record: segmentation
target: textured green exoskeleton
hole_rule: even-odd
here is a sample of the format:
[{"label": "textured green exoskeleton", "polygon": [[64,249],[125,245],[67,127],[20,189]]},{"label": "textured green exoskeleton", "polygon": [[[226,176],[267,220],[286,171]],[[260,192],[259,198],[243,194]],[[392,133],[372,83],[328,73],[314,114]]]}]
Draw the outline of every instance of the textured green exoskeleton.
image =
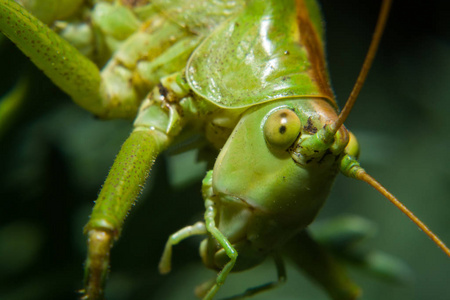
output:
[{"label": "textured green exoskeleton", "polygon": [[[88,236],[88,256],[85,267],[85,285],[83,299],[102,299],[109,265],[110,249],[121,233],[124,221],[142,188],[154,161],[160,153],[183,137],[199,134],[219,152],[213,168],[204,178],[202,189],[205,206],[204,221],[182,229],[169,237],[159,266],[162,273],[170,272],[172,246],[193,235],[203,235],[207,238],[200,244],[200,253],[205,266],[218,271],[217,277],[197,288],[197,294],[204,299],[213,299],[231,271],[242,271],[256,266],[269,256],[274,258],[278,274],[278,281],[247,290],[242,298],[274,287],[286,278],[282,257],[288,256],[324,288],[334,300],[356,299],[360,289],[349,279],[340,263],[308,234],[306,227],[313,221],[327,197],[335,177],[339,172],[360,179],[361,169],[356,161],[359,151],[356,139],[344,126],[334,126],[340,115],[329,84],[324,52],[322,20],[316,0],[183,1],[175,0],[136,1],[94,1],[92,5],[81,1],[69,1],[48,11],[31,1],[22,3],[34,16],[11,0],[0,0],[0,29],[40,68],[79,105],[100,118],[135,118],[133,131],[123,145],[99,195],[85,231]],[[43,23],[53,25],[58,34]]]},{"label": "textured green exoskeleton", "polygon": [[[320,19],[311,19],[304,2],[278,4],[274,2],[254,1],[234,17],[225,22],[194,51],[186,67],[187,81],[195,93],[223,108],[242,113],[230,136],[218,156],[213,170],[209,172],[203,183],[203,193],[206,209],[204,226],[188,227],[170,238],[160,265],[161,272],[169,271],[171,247],[181,239],[194,234],[209,234],[209,238],[202,243],[200,251],[204,262],[208,267],[221,271],[212,287],[198,293],[206,299],[212,299],[230,271],[244,270],[259,264],[269,255],[276,255],[287,242],[302,231],[314,218],[326,199],[348,142],[347,130],[343,129],[334,137],[323,139],[326,124],[335,120],[337,115],[324,68]],[[350,285],[341,285],[341,295],[334,291],[336,298],[354,298],[358,290]],[[318,11],[314,3],[308,3],[313,11]],[[315,146],[322,142],[321,148]],[[281,281],[285,275],[279,275]]]}]

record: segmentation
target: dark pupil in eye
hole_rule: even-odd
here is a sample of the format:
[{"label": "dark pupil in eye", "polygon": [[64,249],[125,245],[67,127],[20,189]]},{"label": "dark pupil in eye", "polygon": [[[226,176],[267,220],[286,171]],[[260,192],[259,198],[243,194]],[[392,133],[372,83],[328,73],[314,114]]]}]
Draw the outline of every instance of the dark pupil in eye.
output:
[{"label": "dark pupil in eye", "polygon": [[269,146],[274,150],[287,150],[289,146],[291,146],[297,138],[301,131],[301,123],[299,118],[293,110],[286,108],[284,108],[270,113],[265,121],[264,126],[264,136]]}]

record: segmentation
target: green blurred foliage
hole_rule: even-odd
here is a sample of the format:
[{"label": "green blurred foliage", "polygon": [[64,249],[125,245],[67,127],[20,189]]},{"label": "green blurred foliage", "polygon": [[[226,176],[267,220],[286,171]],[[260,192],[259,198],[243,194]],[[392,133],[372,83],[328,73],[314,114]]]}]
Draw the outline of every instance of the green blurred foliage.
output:
[{"label": "green blurred foliage", "polygon": [[[8,41],[2,41],[0,52],[1,71],[0,94],[4,94],[23,76],[30,76],[31,87],[22,109],[0,143],[0,300],[77,299],[76,290],[82,287],[82,265],[85,255],[85,238],[81,232],[97,194],[116,154],[131,128],[131,121],[99,121],[73,104],[37,70]],[[445,241],[450,244],[450,177],[448,151],[450,144],[450,29],[446,1],[421,1],[395,2],[379,54],[357,104],[346,124],[357,136],[362,147],[361,161],[366,170],[383,183]],[[173,273],[165,276],[158,275],[157,264],[165,242],[170,233],[201,218],[203,204],[201,199],[199,171],[184,185],[175,189],[169,182],[184,181],[191,169],[190,165],[175,168],[171,157],[163,156],[158,161],[143,195],[128,219],[121,239],[112,251],[112,271],[108,286],[108,300],[139,299],[194,299],[192,288],[215,274],[202,266],[198,254],[198,240],[193,238],[176,247],[174,253]],[[343,214],[359,214],[379,225],[377,236],[368,244],[403,259],[412,269],[414,276],[411,282],[401,285],[389,284],[352,268],[351,272],[364,291],[362,299],[427,299],[444,300],[450,298],[450,260],[405,217],[367,185],[340,176],[319,220]],[[378,1],[323,0],[323,7],[326,18],[328,55],[332,81],[339,102],[343,104],[355,80],[371,37],[378,10]],[[288,266],[288,282],[277,290],[259,295],[254,299],[327,299],[326,295],[311,282]],[[276,275],[273,263],[269,261],[252,271],[231,275],[220,295],[225,296],[274,279]]]}]

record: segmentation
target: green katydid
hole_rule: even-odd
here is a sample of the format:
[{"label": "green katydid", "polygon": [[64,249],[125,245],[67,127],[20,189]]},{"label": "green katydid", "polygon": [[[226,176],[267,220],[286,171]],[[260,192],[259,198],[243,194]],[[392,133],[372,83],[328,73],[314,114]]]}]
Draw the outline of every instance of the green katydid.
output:
[{"label": "green katydid", "polygon": [[[164,79],[163,86],[161,87],[156,91],[155,90],[156,95],[163,96],[168,96],[164,94],[169,90],[169,92],[174,92],[172,93],[174,94],[170,96],[179,97],[184,97],[188,95],[189,93],[189,87],[186,87],[186,85],[183,81],[183,78],[178,76],[177,77],[173,76],[175,77],[168,77]],[[175,132],[177,130],[177,126],[180,118],[177,114],[177,111],[172,108],[170,112],[168,120],[161,120],[161,123],[158,123],[159,129],[164,130],[170,129],[174,128]],[[89,228],[97,228],[97,226],[102,228],[106,228],[112,225],[111,224],[112,223],[116,222],[116,220],[107,219],[112,217],[114,217],[109,215],[108,218],[97,218],[95,214],[92,218],[93,220],[90,226],[92,226]],[[148,109],[150,115],[152,116],[161,115],[165,113],[167,114],[167,111],[164,111],[164,108],[160,108],[155,106],[152,106],[151,99],[149,100],[147,99],[146,107],[140,108],[143,110]],[[285,105],[287,106],[283,106],[283,109],[287,109],[286,111],[284,110],[279,111],[282,115],[286,113],[287,114],[289,114],[289,111],[293,111],[294,110],[298,115],[299,111],[304,111],[297,108],[296,110],[295,105],[292,101]],[[237,119],[242,114],[244,110],[240,111],[238,109],[236,115],[230,114],[232,115],[228,116],[231,120],[225,120],[225,126],[227,121],[232,123],[237,121],[233,120],[233,119]],[[196,76],[195,72],[191,73],[191,75],[194,74],[193,78],[189,78],[189,76],[187,76],[190,84],[191,89],[197,79]],[[145,124],[147,121],[148,123],[148,117],[146,120],[146,117],[141,114],[138,118],[138,119],[137,123],[141,122]],[[337,143],[338,145],[336,145],[333,151],[336,151],[336,153],[341,153],[338,151],[342,151],[342,148],[346,145],[340,145]],[[303,116],[303,118],[300,123],[305,124],[309,124],[310,120],[307,117]],[[313,128],[320,128],[320,126],[319,126],[312,121],[310,122],[312,122],[311,126],[309,130],[315,131],[314,130]],[[102,245],[104,247],[106,247],[106,250],[101,250],[99,251],[104,253],[107,252],[108,248],[110,247],[109,242]],[[138,137],[140,138],[134,140],[134,141],[130,140],[130,143],[136,143],[143,140],[142,137]],[[125,147],[124,149],[126,149],[122,153],[122,155],[126,154],[125,152],[129,149],[129,151],[135,151],[135,149],[134,148],[130,148]],[[195,61],[195,59],[191,58],[191,64],[188,65],[190,66],[195,65],[195,62],[199,62],[201,60]],[[120,229],[121,225],[115,225],[113,224],[112,226],[113,230]],[[190,103],[185,103],[183,109],[188,109],[192,104]],[[265,116],[258,116],[258,118],[266,119],[265,115],[270,112],[269,111],[265,111],[263,115]],[[219,134],[219,138],[221,138],[221,134],[224,135],[229,134],[227,133],[231,130],[225,130],[225,133],[223,133]],[[121,213],[123,214],[127,212],[128,210],[127,208],[123,208]],[[152,153],[148,153],[148,159],[151,160],[153,155]],[[288,51],[287,56],[291,55],[292,58],[293,54],[292,51]],[[206,107],[207,111],[214,111],[210,107]],[[258,109],[260,108],[252,108],[255,112],[260,110]],[[265,105],[265,109],[269,109],[271,104],[266,106]],[[95,248],[96,246],[93,242],[90,246]],[[109,184],[105,184],[105,189],[107,189]],[[106,238],[109,239],[112,237],[107,235],[106,234]],[[201,68],[203,64],[201,64],[196,68]],[[255,255],[251,253],[250,257],[255,257]],[[97,112],[98,107],[94,107],[95,111]],[[200,80],[200,85],[205,81],[201,80]],[[94,252],[96,251],[91,251],[91,255],[96,253]],[[199,73],[205,72],[207,71],[203,70],[200,72],[199,70]],[[310,220],[306,221],[305,219],[306,224],[310,222]],[[104,263],[104,261],[100,260],[101,261],[96,261],[99,262]],[[88,105],[89,107],[89,103],[87,104],[81,104],[84,105]],[[112,115],[106,115],[105,116],[109,117]],[[232,108],[236,108],[231,104]],[[119,157],[118,162],[121,163]],[[200,108],[199,110],[204,109],[206,109],[204,108]],[[141,133],[136,134],[141,136]],[[343,140],[345,140],[345,137],[342,137]],[[216,142],[219,143],[223,143],[221,140],[220,142]],[[310,217],[314,217],[310,214],[309,213]],[[118,220],[119,224],[122,221]],[[206,96],[206,98],[210,97],[211,96]],[[297,136],[293,137],[297,139]],[[289,146],[293,143],[291,143],[287,146]],[[298,150],[297,152],[293,152],[298,154]],[[286,95],[282,97],[287,97]],[[102,197],[102,194],[99,196]],[[341,143],[345,144],[345,142]],[[98,213],[99,209],[97,209]],[[97,222],[97,224],[93,223]],[[122,113],[123,111],[119,112]],[[145,173],[144,171],[141,172]],[[202,88],[201,85],[200,88]],[[266,118],[269,119],[269,117]],[[205,185],[208,186],[208,184]],[[305,94],[304,90],[303,91]],[[310,93],[305,93],[308,94]],[[272,109],[274,108],[273,106]],[[245,110],[247,109],[246,107]],[[184,111],[185,112],[188,110]],[[163,140],[164,142],[164,137]],[[94,235],[97,236],[99,235]],[[100,267],[103,268],[105,267]]]}]

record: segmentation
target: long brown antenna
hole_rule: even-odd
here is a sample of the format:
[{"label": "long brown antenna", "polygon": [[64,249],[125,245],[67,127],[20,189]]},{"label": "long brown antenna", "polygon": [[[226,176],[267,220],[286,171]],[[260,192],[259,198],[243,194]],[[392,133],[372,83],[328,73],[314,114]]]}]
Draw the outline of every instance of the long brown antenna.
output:
[{"label": "long brown antenna", "polygon": [[385,197],[407,216],[410,219],[428,236],[446,255],[450,257],[450,249],[418,218],[403,204],[385,188],[378,182],[361,168],[357,168],[359,169],[353,177],[357,179],[361,180],[367,183],[373,187]]},{"label": "long brown antenna", "polygon": [[364,83],[371,66],[379,45],[380,40],[383,33],[390,9],[391,4],[393,0],[383,0],[380,11],[375,30],[370,46],[365,59],[358,77],[351,93],[347,101],[338,118],[334,124],[331,124],[330,129],[335,133],[338,131],[347,118],[359,94]]},{"label": "long brown antenna", "polygon": [[[446,255],[450,257],[450,249],[418,218],[403,204],[385,188],[365,171],[363,168],[361,168],[355,157],[348,154],[346,156],[349,160],[343,160],[343,164],[341,168],[342,173],[347,176],[366,182],[374,188],[392,203],[420,228]],[[349,97],[336,122],[332,124],[330,124],[328,133],[336,133],[342,125],[348,116],[360,92],[371,66],[377,50],[387,19],[392,1],[390,0],[383,0],[375,31],[367,54],[358,78]]]}]

